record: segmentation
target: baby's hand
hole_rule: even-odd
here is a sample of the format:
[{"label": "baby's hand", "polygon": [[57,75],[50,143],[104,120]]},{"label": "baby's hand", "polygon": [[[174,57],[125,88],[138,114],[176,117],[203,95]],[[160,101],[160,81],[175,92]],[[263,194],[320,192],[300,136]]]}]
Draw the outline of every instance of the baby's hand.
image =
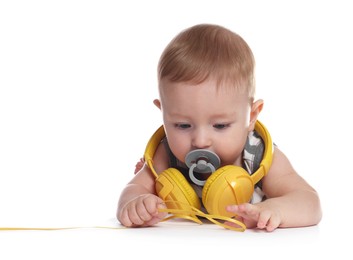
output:
[{"label": "baby's hand", "polygon": [[136,163],[135,168],[135,169],[134,173],[137,174],[143,167],[145,163],[144,160],[144,158],[140,158],[140,160]]},{"label": "baby's hand", "polygon": [[239,205],[231,205],[227,206],[227,211],[237,214],[237,219],[241,221],[245,224],[247,228],[254,228],[256,227],[260,229],[266,229],[267,231],[271,231],[275,230],[279,226],[281,222],[281,218],[279,212],[271,209],[266,208],[261,206],[261,203],[257,204],[244,203]]},{"label": "baby's hand", "polygon": [[166,207],[162,199],[155,195],[151,194],[145,194],[140,196],[128,202],[123,208],[121,212],[119,220],[121,224],[128,227],[147,226],[151,226],[161,221],[167,214],[167,212],[159,212],[158,209],[162,208],[166,208]]}]

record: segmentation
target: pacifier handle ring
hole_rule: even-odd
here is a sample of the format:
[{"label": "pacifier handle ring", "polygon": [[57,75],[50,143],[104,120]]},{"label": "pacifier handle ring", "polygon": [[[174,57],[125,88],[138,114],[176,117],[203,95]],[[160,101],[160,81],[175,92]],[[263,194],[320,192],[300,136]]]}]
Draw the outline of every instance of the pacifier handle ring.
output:
[{"label": "pacifier handle ring", "polygon": [[212,173],[216,171],[215,167],[213,166],[214,165],[208,162],[206,165],[210,168]]},{"label": "pacifier handle ring", "polygon": [[[201,180],[197,179],[194,175],[194,171],[193,171],[197,166],[196,162],[195,164],[194,162],[191,167],[189,169],[189,176],[192,181],[197,185],[202,186],[204,186],[206,182],[206,180]],[[210,169],[212,173],[215,172],[216,169],[215,168],[212,164],[208,162],[206,165]]]},{"label": "pacifier handle ring", "polygon": [[194,171],[193,173],[194,167],[195,169],[197,165],[195,162],[189,169],[189,176],[193,183],[197,184],[195,185],[204,186],[206,182],[207,181],[202,181],[198,179],[194,176]]}]

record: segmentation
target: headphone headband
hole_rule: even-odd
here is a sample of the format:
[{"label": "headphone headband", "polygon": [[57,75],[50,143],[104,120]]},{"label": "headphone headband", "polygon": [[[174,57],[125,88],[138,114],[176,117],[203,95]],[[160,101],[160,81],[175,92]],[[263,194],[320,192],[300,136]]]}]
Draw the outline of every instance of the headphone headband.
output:
[{"label": "headphone headband", "polygon": [[255,126],[255,131],[259,134],[262,139],[263,140],[265,149],[264,148],[263,158],[261,162],[258,170],[254,173],[251,176],[255,184],[263,178],[268,172],[271,166],[273,157],[273,153],[274,149],[272,139],[270,134],[264,124],[257,120]]},{"label": "headphone headband", "polygon": [[158,175],[154,169],[153,164],[153,157],[156,150],[161,141],[165,136],[165,133],[163,125],[159,127],[151,137],[147,144],[144,154],[144,159],[147,164],[157,179]]},{"label": "headphone headband", "polygon": [[[265,176],[269,170],[272,163],[273,151],[273,146],[272,139],[268,131],[264,125],[257,119],[255,126],[255,131],[259,134],[263,141],[265,147],[262,161],[261,161],[259,169],[254,173],[251,176],[255,185],[261,178]],[[165,133],[163,125],[157,129],[148,142],[144,153],[144,157],[145,161],[157,179],[158,175],[153,166],[153,157],[156,150],[161,141],[165,137]]]}]

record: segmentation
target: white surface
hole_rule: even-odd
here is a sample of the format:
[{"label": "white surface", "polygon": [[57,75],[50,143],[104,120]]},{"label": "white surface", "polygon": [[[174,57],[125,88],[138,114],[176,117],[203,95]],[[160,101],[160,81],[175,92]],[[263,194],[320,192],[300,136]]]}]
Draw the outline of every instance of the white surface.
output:
[{"label": "white surface", "polygon": [[[279,229],[272,233],[261,232],[252,230],[242,232],[230,231],[211,224],[199,225],[188,222],[171,221],[162,223],[155,227],[140,229],[130,229],[124,228],[116,230],[98,229],[87,229],[56,231],[22,231],[4,232],[0,234],[1,250],[2,259],[19,259],[33,257],[37,259],[82,259],[86,258],[93,259],[116,259],[140,257],[146,259],[165,258],[169,259],[198,258],[213,259],[246,257],[246,259],[318,259],[322,257],[340,259],[351,259],[351,254],[347,247],[348,243],[338,244],[336,235],[332,232],[338,229],[326,230],[317,226],[313,227],[292,229]],[[114,220],[106,222],[114,227]],[[331,232],[331,237],[325,232]]]},{"label": "white surface", "polygon": [[117,200],[121,190],[132,176],[135,163],[142,154],[148,138],[161,122],[160,113],[151,102],[157,96],[156,79],[156,68],[159,57],[166,44],[182,29],[200,22],[221,24],[241,34],[253,49],[257,63],[258,97],[266,100],[261,119],[268,127],[274,140],[288,156],[299,173],[318,190],[322,199],[324,218],[318,227],[282,230],[272,233],[249,231],[242,233],[230,232],[213,225],[199,226],[189,223],[169,222],[150,229],[113,230],[87,229],[48,232],[36,231],[0,232],[0,259],[74,259],[88,257],[96,259],[121,259],[124,252],[147,258],[179,258],[191,256],[210,258],[221,256],[232,258],[305,259],[298,256],[308,255],[312,258],[327,256],[339,259],[351,259],[352,254],[348,243],[352,234],[350,198],[352,132],[351,115],[352,62],[353,58],[351,28],[353,23],[349,1],[179,1],[172,4],[166,1],[0,1],[0,226],[65,226],[116,225],[114,218]]}]

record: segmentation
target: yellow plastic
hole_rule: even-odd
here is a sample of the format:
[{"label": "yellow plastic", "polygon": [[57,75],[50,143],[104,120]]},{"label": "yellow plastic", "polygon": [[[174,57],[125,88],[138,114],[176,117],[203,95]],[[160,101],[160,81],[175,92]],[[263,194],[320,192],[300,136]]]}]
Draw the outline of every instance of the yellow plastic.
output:
[{"label": "yellow plastic", "polygon": [[251,199],[254,189],[254,184],[250,176],[246,171],[239,167],[229,165],[221,168],[211,175],[206,182],[202,192],[202,198],[204,205],[208,212],[211,212],[212,214],[224,216],[233,217],[234,215],[226,210],[226,205],[236,204],[238,205],[247,202]]}]

